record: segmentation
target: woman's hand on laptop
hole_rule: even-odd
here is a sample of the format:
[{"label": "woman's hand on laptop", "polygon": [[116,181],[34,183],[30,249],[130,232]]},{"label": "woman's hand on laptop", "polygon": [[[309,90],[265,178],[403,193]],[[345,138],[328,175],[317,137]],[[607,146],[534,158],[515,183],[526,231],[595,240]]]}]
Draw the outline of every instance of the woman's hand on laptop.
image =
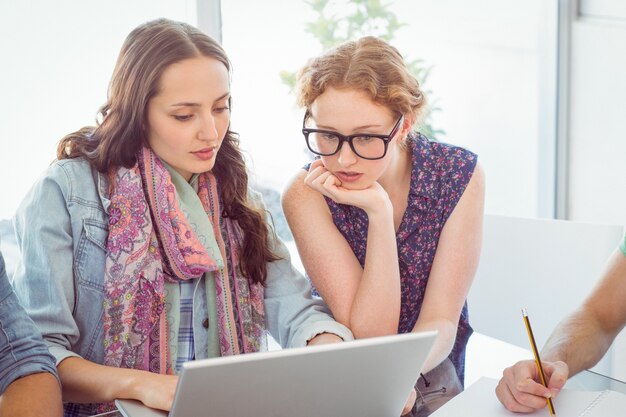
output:
[{"label": "woman's hand on laptop", "polygon": [[317,335],[311,339],[307,342],[307,346],[317,345],[324,344],[332,343],[343,342],[342,338],[332,333],[322,333]]},{"label": "woman's hand on laptop", "polygon": [[132,398],[137,399],[147,406],[153,408],[168,411],[171,409],[179,377],[176,375],[168,375],[158,374],[146,371],[141,374],[135,385],[135,392]]},{"label": "woman's hand on laptop", "polygon": [[415,404],[417,395],[416,392],[415,388],[412,388],[406,403],[404,407],[401,415],[403,416],[410,412]]}]

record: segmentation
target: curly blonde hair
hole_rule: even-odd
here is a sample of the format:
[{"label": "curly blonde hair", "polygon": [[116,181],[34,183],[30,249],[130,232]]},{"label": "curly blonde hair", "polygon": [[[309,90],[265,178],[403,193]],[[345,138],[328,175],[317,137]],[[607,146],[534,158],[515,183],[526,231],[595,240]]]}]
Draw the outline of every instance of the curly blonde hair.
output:
[{"label": "curly blonde hair", "polygon": [[417,79],[410,73],[402,56],[397,49],[379,38],[369,36],[353,41],[348,41],[311,60],[298,72],[296,85],[297,103],[308,110],[314,101],[330,87],[340,89],[350,88],[366,92],[374,101],[400,114],[419,120],[426,105],[426,99]]}]

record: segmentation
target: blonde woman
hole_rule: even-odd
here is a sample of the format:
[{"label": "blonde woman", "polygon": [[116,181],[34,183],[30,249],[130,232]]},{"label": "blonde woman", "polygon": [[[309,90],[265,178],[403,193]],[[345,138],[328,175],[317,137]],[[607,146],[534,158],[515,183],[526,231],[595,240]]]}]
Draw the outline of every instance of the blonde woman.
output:
[{"label": "blonde woman", "polygon": [[475,154],[458,147],[431,141],[412,128],[425,106],[424,95],[398,51],[386,42],[373,37],[366,37],[339,46],[312,60],[299,72],[297,86],[298,102],[305,110],[302,132],[307,146],[318,158],[305,170],[298,173],[283,194],[283,207],[304,266],[314,286],[331,310],[336,320],[350,328],[356,338],[434,329],[438,330],[438,338],[416,385],[414,415],[428,414],[462,387],[465,347],[471,332],[465,300],[476,270],[480,254],[485,179]]}]

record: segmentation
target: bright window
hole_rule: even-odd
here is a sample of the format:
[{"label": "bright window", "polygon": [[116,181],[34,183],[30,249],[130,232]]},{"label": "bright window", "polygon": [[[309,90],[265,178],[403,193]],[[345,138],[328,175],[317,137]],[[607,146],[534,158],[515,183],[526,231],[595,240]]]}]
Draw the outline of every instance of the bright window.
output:
[{"label": "bright window", "polygon": [[[431,91],[429,98],[440,109],[432,113],[432,126],[446,132],[436,139],[466,147],[478,154],[487,174],[486,209],[488,213],[530,217],[552,217],[554,208],[556,56],[556,2],[499,0],[486,0],[478,3],[459,0],[392,0],[389,7],[405,25],[391,42],[409,59],[420,59],[432,69],[424,88]],[[305,27],[315,16],[307,2],[229,0],[222,2],[223,43],[233,62],[234,68],[233,88],[234,100],[233,126],[241,135],[243,146],[250,154],[258,182],[280,191],[289,177],[307,161],[300,131],[302,111],[296,108],[294,97],[280,80],[279,73],[284,70],[295,71],[310,57],[321,52],[322,48],[316,38],[305,31]],[[336,14],[345,13],[348,1],[330,2]]]},{"label": "bright window", "polygon": [[165,0],[112,0],[104,2],[30,0],[26,1],[0,1],[0,53],[2,60],[0,83],[0,177],[0,236],[9,274],[17,254],[12,229],[9,220],[26,192],[56,156],[56,145],[63,136],[84,126],[94,124],[97,110],[105,102],[108,84],[119,50],[126,35],[139,24],[158,17],[167,17],[196,24],[196,0],[173,1]]}]

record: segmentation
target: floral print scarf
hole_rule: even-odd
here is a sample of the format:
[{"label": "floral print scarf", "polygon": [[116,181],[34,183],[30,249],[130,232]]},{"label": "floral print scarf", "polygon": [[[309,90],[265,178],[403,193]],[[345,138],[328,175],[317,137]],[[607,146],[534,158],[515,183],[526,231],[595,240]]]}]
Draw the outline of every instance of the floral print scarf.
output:
[{"label": "floral print scarf", "polygon": [[150,149],[144,147],[137,155],[137,164],[130,169],[120,168],[110,174],[109,234],[106,246],[104,325],[105,365],[146,370],[157,373],[173,373],[172,360],[170,356],[164,290],[164,283],[198,278],[207,273],[215,273],[216,305],[218,318],[220,351],[223,356],[257,351],[261,349],[265,335],[264,292],[262,284],[251,284],[241,273],[238,266],[238,252],[243,233],[233,220],[221,216],[217,180],[210,171],[199,175],[198,196],[211,222],[223,262],[213,259],[199,240],[179,206],[176,191],[166,167]]}]

